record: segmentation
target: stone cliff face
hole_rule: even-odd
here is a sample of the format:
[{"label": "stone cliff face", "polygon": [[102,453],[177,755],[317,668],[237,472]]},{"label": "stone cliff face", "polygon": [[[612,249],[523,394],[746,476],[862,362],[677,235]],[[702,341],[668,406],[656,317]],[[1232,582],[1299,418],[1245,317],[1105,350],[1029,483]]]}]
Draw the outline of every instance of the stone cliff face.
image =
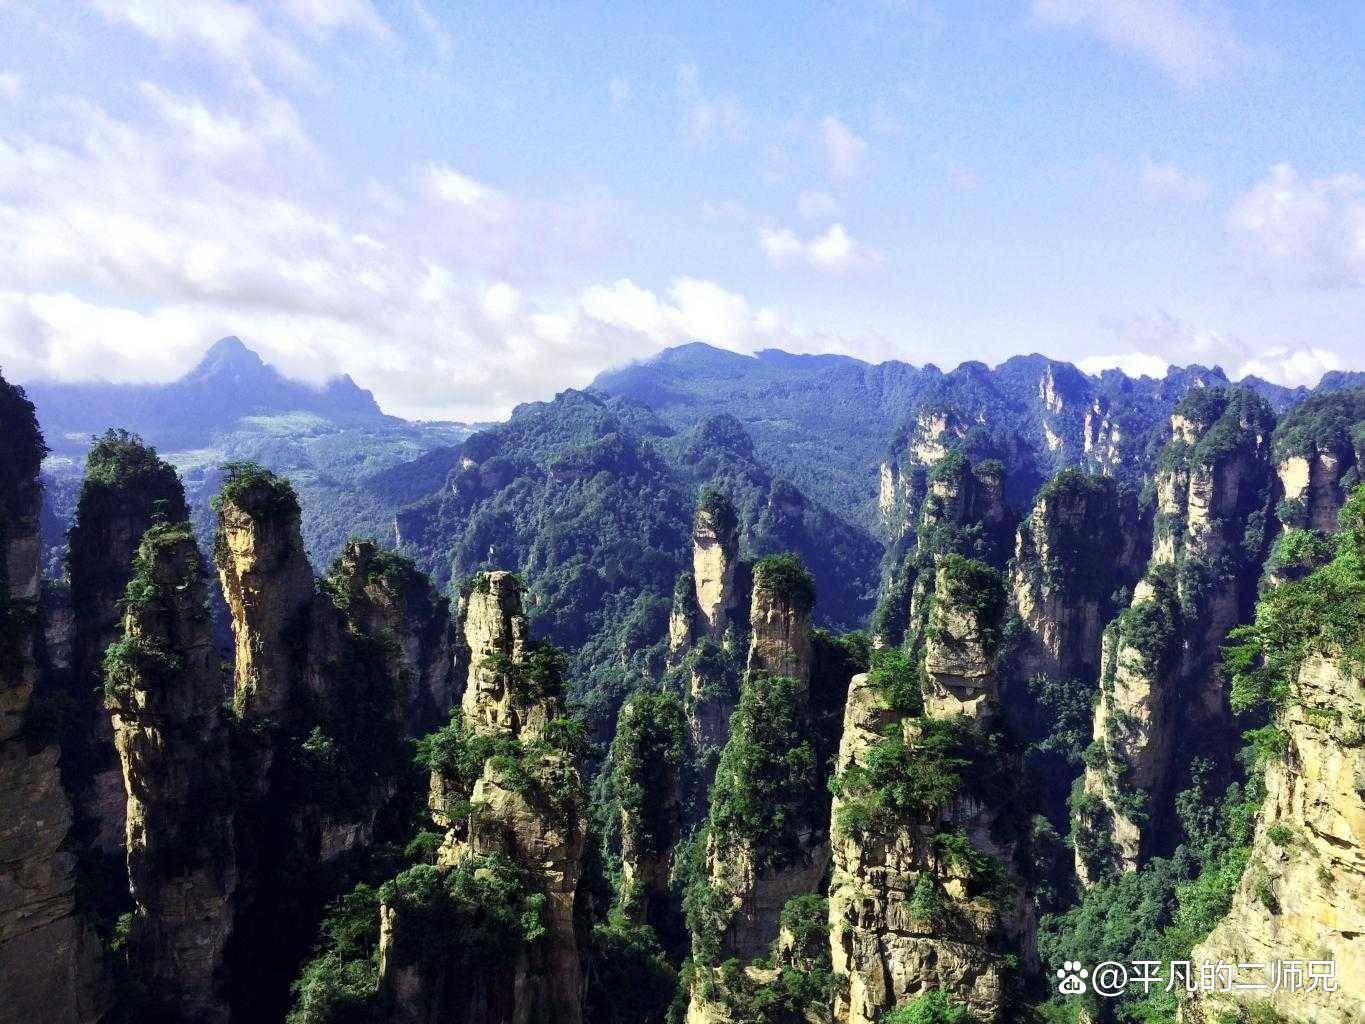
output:
[{"label": "stone cliff face", "polygon": [[1121,490],[1112,480],[1064,470],[1041,490],[1031,511],[1018,528],[1010,578],[1011,604],[1023,626],[1023,638],[1014,654],[1016,673],[1025,680],[1040,675],[1058,679],[1096,679],[1099,671],[1101,633],[1110,616],[1112,593],[1122,586],[1129,585],[1140,575],[1147,552],[1135,493]]},{"label": "stone cliff face", "polygon": [[351,540],[342,551],[329,578],[345,616],[359,633],[387,638],[392,642],[389,675],[407,682],[401,695],[406,731],[418,736],[440,726],[459,695],[463,680],[456,680],[456,646],[451,626],[448,601],[439,596],[429,580],[404,558],[382,551],[373,540]]},{"label": "stone cliff face", "polygon": [[72,696],[80,710],[75,734],[63,738],[70,763],[66,772],[73,794],[82,843],[96,850],[122,858],[124,849],[126,798],[111,722],[99,703],[105,649],[123,633],[122,601],[134,558],[144,532],[155,521],[180,522],[188,517],[183,488],[174,470],[136,436],[113,430],[98,439],[89,454],[74,526],[70,531],[68,564],[75,631],[72,653]]},{"label": "stone cliff face", "polygon": [[[767,955],[778,939],[783,910],[793,898],[817,893],[829,861],[827,827],[821,810],[823,787],[811,744],[810,695],[812,663],[810,616],[815,594],[810,577],[795,556],[785,555],[761,559],[754,568],[750,621],[752,629],[747,668],[731,732],[722,751],[711,796],[704,861],[705,902],[712,917],[693,938],[694,977],[686,1019],[693,1024],[727,1018],[737,995],[716,970],[720,963],[732,958],[747,966]],[[766,793],[757,800],[774,806],[755,807],[755,791]],[[772,793],[773,775],[783,776]]]},{"label": "stone cliff face", "polygon": [[314,576],[306,556],[299,527],[299,509],[291,488],[273,475],[261,474],[243,478],[239,485],[223,492],[218,499],[219,532],[214,555],[222,588],[229,610],[235,644],[233,704],[245,719],[285,720],[299,697],[300,653],[307,640],[309,610],[314,596]]},{"label": "stone cliff face", "polygon": [[[1021,832],[1011,816],[1007,760],[994,746],[992,727],[1000,712],[996,671],[1004,606],[1003,581],[985,565],[952,555],[941,558],[935,571],[925,638],[908,637],[910,651],[922,650],[923,714],[910,713],[889,681],[894,670],[884,667],[854,678],[849,691],[838,757],[832,818],[833,870],[828,894],[833,971],[845,984],[835,986],[834,1018],[842,1024],[873,1024],[894,1008],[933,989],[941,991],[987,1020],[1000,1020],[1007,1013],[1011,949],[1027,964],[1032,961],[1032,916],[1027,894],[1014,880],[1014,844]],[[973,765],[972,779],[935,765],[945,746]],[[917,779],[936,778],[935,790],[919,792]]]},{"label": "stone cliff face", "polygon": [[707,788],[716,759],[728,733],[729,720],[738,699],[739,656],[749,628],[746,607],[738,591],[748,583],[749,566],[740,560],[738,516],[730,499],[717,491],[705,491],[693,517],[693,568],[677,580],[669,624],[668,673],[678,680],[683,691],[692,748],[700,765],[697,786],[701,793]]},{"label": "stone cliff face", "polygon": [[1277,425],[1273,440],[1273,453],[1283,498],[1276,510],[1284,528],[1305,528],[1331,534],[1336,528],[1338,514],[1349,490],[1360,481],[1362,465],[1365,461],[1365,433],[1359,426],[1365,419],[1365,391],[1344,390],[1315,395],[1293,410]]},{"label": "stone cliff face", "polygon": [[746,668],[749,674],[763,673],[772,676],[788,676],[804,688],[809,686],[812,664],[810,621],[813,593],[787,577],[803,571],[772,559],[759,561],[754,573],[750,617],[751,636]]},{"label": "stone cliff face", "polygon": [[924,646],[923,698],[927,717],[961,715],[987,722],[1000,711],[997,663],[1001,609],[998,601],[979,601],[985,574],[968,561],[951,555],[939,561],[934,577],[933,600],[929,613]]},{"label": "stone cliff face", "polygon": [[[966,794],[944,807],[898,814],[892,822],[860,832],[842,824],[850,800],[839,795],[834,801],[833,872],[829,890],[830,934],[833,971],[845,983],[835,988],[834,1019],[842,1024],[874,1024],[898,1005],[931,990],[941,990],[990,1021],[1004,1018],[1010,972],[1006,952],[1028,947],[1028,913],[1021,897],[1001,907],[975,880],[968,862],[954,860],[939,837],[946,834],[962,835],[978,854],[1003,860],[1012,851],[994,838],[996,810]],[[840,774],[866,764],[868,753],[884,744],[888,728],[913,750],[921,735],[918,721],[891,711],[878,687],[864,674],[853,679],[846,708],[844,733],[835,767]]]},{"label": "stone cliff face", "polygon": [[[1251,853],[1228,915],[1194,952],[1192,960],[1219,963],[1267,964],[1287,960],[1334,962],[1335,992],[1292,990],[1287,984],[1278,992],[1249,991],[1203,997],[1183,1015],[1189,1021],[1217,1021],[1220,1013],[1269,1008],[1287,1019],[1342,1024],[1357,1020],[1365,999],[1365,677],[1338,655],[1311,655],[1298,670],[1282,726],[1286,734],[1285,753],[1267,767],[1265,799],[1259,814]],[[1249,980],[1269,983],[1268,974]]]},{"label": "stone cliff face", "polygon": [[236,817],[238,908],[228,952],[234,1018],[265,1018],[280,1012],[295,962],[306,951],[318,910],[313,892],[324,874],[371,847],[385,812],[392,807],[407,760],[405,737],[410,723],[439,715],[438,701],[450,699],[449,627],[444,606],[406,560],[362,542],[349,545],[324,579],[316,581],[303,549],[297,500],[287,481],[257,467],[241,467],[229,474],[216,504],[220,520],[214,555],[231,619],[236,657],[232,687],[234,770],[240,786]]},{"label": "stone cliff face", "polygon": [[611,751],[613,789],[618,808],[621,843],[622,880],[620,903],[633,920],[649,923],[659,931],[677,930],[669,902],[674,850],[681,838],[682,818],[681,802],[687,729],[681,701],[668,689],[634,694],[622,707]]},{"label": "stone cliff face", "polygon": [[[476,579],[463,612],[469,676],[451,738],[463,750],[487,750],[473,777],[460,774],[472,766],[464,759],[433,765],[429,801],[434,821],[446,831],[436,867],[446,873],[489,858],[504,858],[524,876],[528,888],[543,900],[541,937],[512,951],[501,961],[469,977],[459,960],[423,955],[419,963],[395,939],[403,922],[401,908],[384,907],[380,949],[380,986],[393,1002],[393,1020],[430,1022],[451,1020],[482,1024],[498,1021],[581,1020],[584,982],[575,919],[575,904],[586,835],[584,796],[572,743],[565,743],[566,723],[557,671],[548,651],[528,644],[519,582],[508,572],[489,572]],[[466,998],[470,991],[485,993],[477,1001]]]},{"label": "stone cliff face", "polygon": [[44,450],[31,407],[21,391],[0,379],[0,1004],[13,1019],[73,1024],[99,1020],[108,1002],[95,934],[76,912],[76,860],[68,846],[72,810],[61,784],[58,749],[53,737],[43,735],[35,718],[38,676],[34,650],[38,635],[39,569],[39,465]]},{"label": "stone cliff face", "polygon": [[1231,722],[1224,681],[1216,666],[1228,631],[1251,614],[1262,560],[1269,541],[1274,490],[1269,444],[1273,417],[1266,403],[1248,392],[1233,389],[1190,392],[1171,417],[1171,437],[1158,464],[1153,547],[1146,582],[1136,589],[1130,608],[1111,625],[1106,641],[1092,752],[1088,755],[1076,862],[1082,879],[1090,881],[1106,862],[1115,870],[1130,871],[1150,852],[1170,812],[1167,803],[1178,766],[1176,754],[1205,757],[1226,774],[1231,755]]},{"label": "stone cliff face", "polygon": [[144,535],[132,569],[123,639],[112,646],[106,661],[106,692],[128,797],[127,824],[128,878],[135,906],[128,940],[129,966],[139,986],[143,1009],[160,1019],[205,1022],[228,1020],[224,955],[234,918],[237,879],[230,755],[223,706],[227,678],[213,645],[199,552],[188,524],[155,526]]}]

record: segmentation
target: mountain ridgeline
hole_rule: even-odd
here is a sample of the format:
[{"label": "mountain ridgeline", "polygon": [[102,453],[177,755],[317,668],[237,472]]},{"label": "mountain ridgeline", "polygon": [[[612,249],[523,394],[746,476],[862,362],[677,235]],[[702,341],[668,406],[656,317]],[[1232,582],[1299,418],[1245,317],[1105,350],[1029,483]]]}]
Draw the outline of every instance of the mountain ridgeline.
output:
[{"label": "mountain ridgeline", "polygon": [[[228,458],[260,424],[229,395],[200,420],[164,427],[149,414],[83,424],[78,483],[47,453],[42,402],[0,380],[0,1021],[288,1024],[996,1024],[996,1022],[1354,1022],[1365,1016],[1365,390],[1345,374],[1295,392],[1251,379],[1231,386],[1218,370],[1174,370],[1163,380],[1095,377],[1038,356],[944,372],[892,363],[762,353],[756,358],[693,345],[520,408],[502,425],[444,435],[385,422],[343,384],[292,405],[329,423],[321,436],[400,446],[319,491],[315,469]],[[1133,984],[1111,998],[1058,990],[1064,962],[1296,963],[1319,984],[1187,989]],[[366,510],[347,538],[310,516],[309,501],[328,492]],[[209,443],[223,456],[187,485],[180,444]],[[221,343],[210,356],[213,377],[250,369],[240,343]],[[276,427],[291,405],[305,399],[262,389]]]}]

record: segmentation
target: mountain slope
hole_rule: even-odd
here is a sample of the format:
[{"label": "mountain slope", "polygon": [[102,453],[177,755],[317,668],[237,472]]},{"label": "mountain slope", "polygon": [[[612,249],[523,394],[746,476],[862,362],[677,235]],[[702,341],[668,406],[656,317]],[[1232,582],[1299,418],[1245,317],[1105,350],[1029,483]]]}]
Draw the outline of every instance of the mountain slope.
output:
[{"label": "mountain slope", "polygon": [[376,474],[463,439],[470,431],[459,424],[409,422],[383,414],[371,394],[343,375],[319,389],[286,378],[233,336],[217,341],[189,374],[169,384],[68,384],[38,381],[27,386],[54,454],[45,463],[44,535],[48,573],[60,573],[66,531],[71,524],[84,458],[93,436],[115,427],[137,433],[180,472],[201,543],[208,541],[212,516],[207,503],[222,481],[221,466],[234,461],[255,461],[287,476],[304,499],[303,532],[310,557],[321,563],[331,559],[352,532],[390,536],[393,511],[416,497],[410,491],[369,482]]}]

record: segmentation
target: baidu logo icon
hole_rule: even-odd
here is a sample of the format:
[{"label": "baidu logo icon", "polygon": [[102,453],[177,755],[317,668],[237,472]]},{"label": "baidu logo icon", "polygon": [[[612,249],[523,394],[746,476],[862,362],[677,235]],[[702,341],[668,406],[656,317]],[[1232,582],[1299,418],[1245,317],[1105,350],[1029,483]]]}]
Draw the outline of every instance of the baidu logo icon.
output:
[{"label": "baidu logo icon", "polygon": [[1086,980],[1090,972],[1078,961],[1065,961],[1062,967],[1055,972],[1059,982],[1057,990],[1061,995],[1076,995],[1083,994],[1087,991]]}]

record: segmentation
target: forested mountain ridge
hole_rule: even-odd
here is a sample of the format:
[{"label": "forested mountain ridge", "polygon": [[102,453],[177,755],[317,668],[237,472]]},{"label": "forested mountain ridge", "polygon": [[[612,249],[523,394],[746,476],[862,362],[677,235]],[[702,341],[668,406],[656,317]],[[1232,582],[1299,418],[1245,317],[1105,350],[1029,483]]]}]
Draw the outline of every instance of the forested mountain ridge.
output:
[{"label": "forested mountain ridge", "polygon": [[382,413],[372,394],[343,375],[318,388],[287,379],[234,336],[215,342],[196,366],[181,379],[163,384],[131,384],[31,382],[26,388],[38,411],[40,425],[52,451],[44,465],[45,493],[44,535],[48,545],[47,571],[59,574],[65,535],[73,520],[84,460],[95,437],[114,427],[132,431],[155,447],[181,474],[201,544],[213,533],[208,500],[221,484],[221,466],[234,461],[255,461],[286,475],[304,498],[303,534],[311,557],[323,563],[335,556],[351,531],[380,533],[397,507],[411,499],[365,483],[372,475],[408,462],[434,448],[460,441],[470,429],[454,423],[413,423]]},{"label": "forested mountain ridge", "polygon": [[[197,545],[179,473],[134,433],[110,431],[91,450],[77,503],[66,579],[40,580],[37,531],[41,434],[23,391],[1,383],[0,537],[5,541],[0,663],[0,963],[14,1000],[65,1021],[570,1022],[729,1024],[1001,1022],[1352,1021],[1360,1014],[1364,911],[1365,568],[1365,389],[1324,387],[1281,412],[1264,394],[1194,375],[1155,400],[1104,405],[1062,364],[1023,360],[1003,375],[970,364],[909,411],[888,442],[892,498],[877,510],[887,548],[767,464],[739,406],[677,428],[641,400],[573,390],[389,471],[409,498],[374,539],[352,538],[320,575],[304,544],[305,500],[285,476],[246,462],[223,466],[208,510],[211,546]],[[1306,997],[1128,991],[1108,1001],[1055,991],[1059,964],[1204,958],[1333,963],[1336,988]],[[214,648],[209,595],[219,594],[232,644]]]},{"label": "forested mountain ridge", "polygon": [[[1141,474],[1140,455],[1164,424],[1175,403],[1190,387],[1229,383],[1220,368],[1171,367],[1163,379],[1131,378],[1114,369],[1091,378],[1070,364],[1035,355],[1012,357],[993,369],[972,361],[945,372],[932,364],[919,367],[893,360],[875,365],[842,355],[794,355],[773,349],[744,355],[697,343],[671,348],[651,359],[603,373],[593,382],[592,389],[634,398],[648,405],[670,426],[684,431],[714,414],[736,415],[753,438],[759,457],[814,498],[868,529],[876,530],[882,518],[868,484],[882,466],[894,467],[921,420],[952,410],[963,432],[985,413],[989,432],[1021,444],[1036,477],[1075,463],[1084,448],[1083,430],[1092,430],[1092,447],[1120,422],[1132,473]],[[1307,396],[1308,388],[1288,388],[1249,377],[1244,383],[1282,411]],[[1363,383],[1360,374],[1332,373],[1323,378],[1323,390]]]}]

